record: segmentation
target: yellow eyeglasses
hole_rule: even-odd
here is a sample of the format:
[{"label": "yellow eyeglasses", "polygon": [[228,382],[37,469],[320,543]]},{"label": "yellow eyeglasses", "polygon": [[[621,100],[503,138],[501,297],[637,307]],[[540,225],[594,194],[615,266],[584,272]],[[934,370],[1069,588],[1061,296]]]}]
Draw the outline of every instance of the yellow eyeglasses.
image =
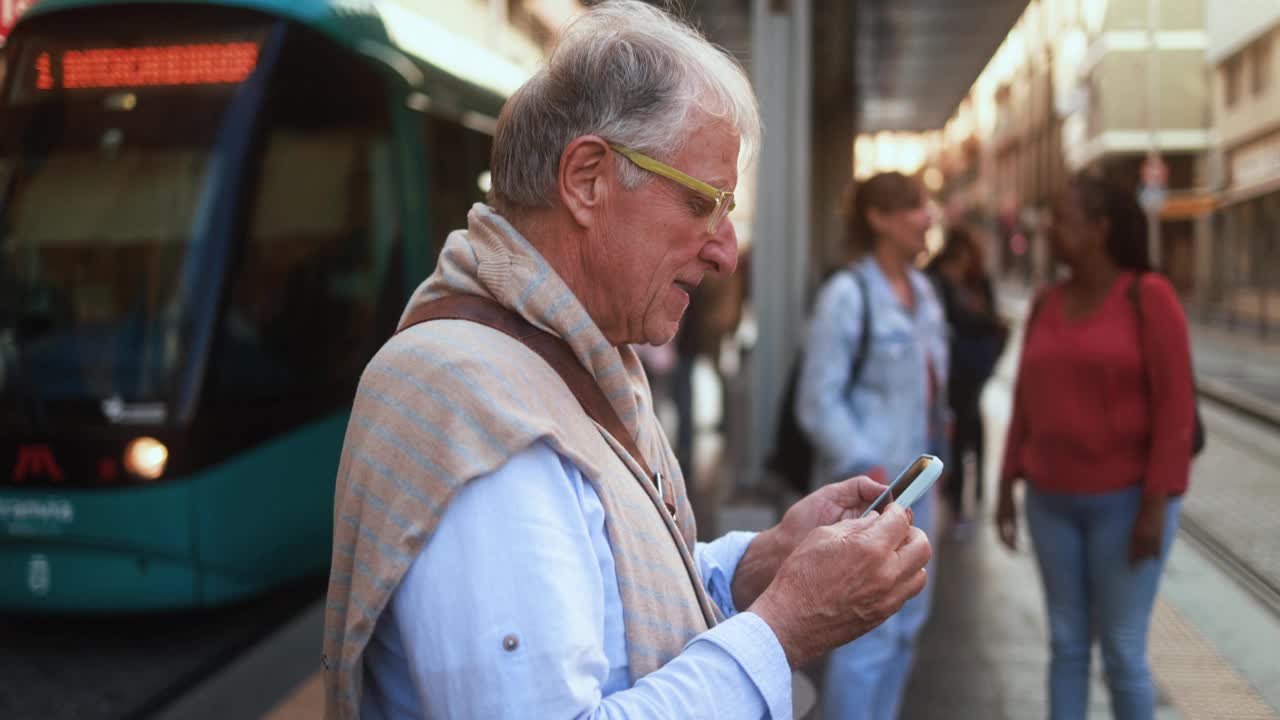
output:
[{"label": "yellow eyeglasses", "polygon": [[708,220],[707,230],[708,234],[714,234],[723,220],[736,206],[733,192],[722,190],[686,174],[668,165],[646,155],[617,144],[609,143],[610,147],[644,170],[648,171],[671,180],[714,201],[715,206]]}]

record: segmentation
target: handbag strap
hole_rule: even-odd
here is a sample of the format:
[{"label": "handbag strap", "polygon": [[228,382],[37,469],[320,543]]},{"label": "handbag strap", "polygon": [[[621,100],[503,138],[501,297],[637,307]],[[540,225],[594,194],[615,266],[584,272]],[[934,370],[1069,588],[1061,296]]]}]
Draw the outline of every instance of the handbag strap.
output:
[{"label": "handbag strap", "polygon": [[590,418],[605,429],[636,462],[654,483],[671,517],[676,519],[673,489],[669,481],[664,482],[661,473],[652,472],[628,430],[591,374],[584,368],[565,341],[536,327],[518,315],[490,299],[472,295],[450,295],[423,304],[410,311],[397,333],[424,322],[449,319],[470,321],[498,330],[527,346],[546,362],[561,378]]}]

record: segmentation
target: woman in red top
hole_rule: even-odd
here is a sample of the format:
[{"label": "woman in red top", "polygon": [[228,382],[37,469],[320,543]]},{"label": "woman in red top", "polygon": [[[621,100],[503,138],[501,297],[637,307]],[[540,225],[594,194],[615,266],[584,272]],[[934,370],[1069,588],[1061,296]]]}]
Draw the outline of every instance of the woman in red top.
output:
[{"label": "woman in red top", "polygon": [[1161,570],[1176,528],[1181,495],[1187,488],[1194,430],[1194,395],[1186,321],[1172,287],[1165,278],[1148,270],[1146,219],[1130,192],[1099,180],[1078,177],[1055,204],[1050,240],[1056,257],[1070,270],[1068,278],[1039,294],[1029,315],[1003,469],[996,520],[1002,542],[1013,549],[1018,535],[1013,487],[1026,479],[1025,512],[1046,595],[1051,640],[1050,717],[1056,720],[1086,717],[1092,637],[1099,638],[1115,718],[1153,718],[1154,692],[1146,656],[1147,630]]}]

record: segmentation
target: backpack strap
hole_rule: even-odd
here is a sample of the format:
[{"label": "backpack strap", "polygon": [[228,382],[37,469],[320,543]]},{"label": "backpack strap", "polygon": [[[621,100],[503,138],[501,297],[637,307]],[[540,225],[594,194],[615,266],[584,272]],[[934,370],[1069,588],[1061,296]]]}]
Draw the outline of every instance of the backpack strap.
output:
[{"label": "backpack strap", "polygon": [[495,329],[522,343],[544,360],[560,377],[590,418],[604,428],[636,462],[655,484],[664,504],[674,520],[675,516],[674,494],[671,482],[664,482],[661,474],[651,471],[633,438],[592,375],[584,368],[565,341],[538,328],[503,306],[489,299],[472,295],[450,295],[424,304],[412,310],[396,333],[425,322],[446,319],[466,320]]},{"label": "backpack strap", "polygon": [[872,314],[869,289],[863,275],[853,268],[848,271],[853,275],[859,291],[862,306],[861,321],[862,330],[855,355],[850,376],[849,387],[856,386],[860,378],[865,365],[870,346]]},{"label": "backpack strap", "polygon": [[[1145,355],[1144,328],[1144,315],[1141,299],[1141,284],[1147,271],[1137,271],[1127,290],[1127,296],[1134,310],[1138,332],[1139,350],[1143,357],[1143,370],[1149,393],[1153,390],[1150,380],[1149,370]],[[1205,435],[1202,420],[1200,416],[1198,401],[1196,403],[1195,377],[1192,373],[1194,421],[1193,430],[1192,456],[1199,454],[1205,445]]]}]

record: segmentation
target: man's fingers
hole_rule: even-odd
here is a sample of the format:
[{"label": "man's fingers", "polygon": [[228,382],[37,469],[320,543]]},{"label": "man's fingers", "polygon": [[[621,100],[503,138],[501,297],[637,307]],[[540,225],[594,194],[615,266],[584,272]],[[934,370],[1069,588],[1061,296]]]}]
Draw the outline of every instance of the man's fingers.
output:
[{"label": "man's fingers", "polygon": [[859,534],[869,532],[878,516],[874,513],[867,517],[845,517],[829,527],[834,534],[845,536],[852,534]]},{"label": "man's fingers", "polygon": [[916,572],[903,584],[907,594],[903,601],[904,603],[911,598],[919,594],[926,586],[929,578],[926,570],[923,568]]},{"label": "man's fingers", "polygon": [[885,597],[885,606],[890,614],[898,611],[903,604],[923,591],[929,580],[927,570],[923,566],[907,573],[894,584]]},{"label": "man's fingers", "polygon": [[925,533],[918,528],[911,527],[908,532],[906,540],[897,548],[897,554],[904,573],[914,572],[924,568],[932,557],[932,548]]},{"label": "man's fingers", "polygon": [[865,476],[855,476],[826,487],[831,501],[845,508],[859,510],[875,500],[887,487]]},{"label": "man's fingers", "polygon": [[871,536],[887,543],[890,548],[896,548],[900,546],[911,528],[911,523],[907,513],[902,507],[895,502],[890,502],[875,520],[868,530]]},{"label": "man's fingers", "polygon": [[856,484],[856,490],[857,494],[856,501],[860,503],[870,503],[875,501],[889,487],[867,476],[861,476],[852,479]]}]

